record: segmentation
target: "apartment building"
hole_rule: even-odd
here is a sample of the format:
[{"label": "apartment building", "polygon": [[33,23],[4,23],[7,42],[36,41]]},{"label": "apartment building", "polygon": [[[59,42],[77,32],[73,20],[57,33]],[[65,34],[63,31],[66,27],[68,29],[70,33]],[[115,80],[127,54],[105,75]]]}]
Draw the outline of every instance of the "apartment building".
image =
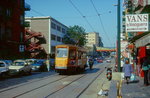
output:
[{"label": "apartment building", "polygon": [[55,46],[61,44],[63,44],[63,38],[67,31],[68,27],[63,24],[55,19],[49,16],[47,17],[26,17],[25,20],[27,25],[28,23],[28,29],[32,30],[36,32],[41,32],[42,34],[45,38],[46,39],[46,43],[45,43],[41,45],[44,49],[46,52],[46,54],[54,54],[55,52]]},{"label": "apartment building", "polygon": [[22,53],[24,52],[24,44],[23,46],[24,38],[24,12],[30,10],[30,6],[27,4],[25,4],[25,0],[0,0],[0,59],[14,59],[21,58],[23,57]]},{"label": "apartment building", "polygon": [[101,37],[100,39],[99,33],[95,32],[89,32],[91,33],[87,33],[86,36],[87,41],[86,46],[90,47],[94,47],[92,46],[94,45],[98,47],[100,46],[102,42],[101,41]]}]

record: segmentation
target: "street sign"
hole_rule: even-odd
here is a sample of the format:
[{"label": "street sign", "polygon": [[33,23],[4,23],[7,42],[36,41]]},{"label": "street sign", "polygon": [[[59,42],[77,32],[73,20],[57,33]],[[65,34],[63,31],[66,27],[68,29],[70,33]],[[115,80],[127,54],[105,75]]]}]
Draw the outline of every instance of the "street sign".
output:
[{"label": "street sign", "polygon": [[19,45],[19,52],[24,52],[25,46],[23,45]]},{"label": "street sign", "polygon": [[145,32],[149,31],[149,15],[147,14],[129,14],[125,16],[126,18],[126,32]]}]

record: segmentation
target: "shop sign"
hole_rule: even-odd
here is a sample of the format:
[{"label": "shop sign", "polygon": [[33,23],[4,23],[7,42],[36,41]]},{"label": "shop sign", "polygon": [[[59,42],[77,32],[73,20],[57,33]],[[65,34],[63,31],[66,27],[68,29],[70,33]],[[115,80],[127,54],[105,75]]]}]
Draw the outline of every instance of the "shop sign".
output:
[{"label": "shop sign", "polygon": [[125,16],[126,18],[126,32],[145,32],[149,31],[149,15],[147,14],[129,14]]},{"label": "shop sign", "polygon": [[150,34],[148,35],[147,35],[137,40],[136,40],[135,44],[137,48],[138,47],[144,46],[149,43],[150,43]]}]

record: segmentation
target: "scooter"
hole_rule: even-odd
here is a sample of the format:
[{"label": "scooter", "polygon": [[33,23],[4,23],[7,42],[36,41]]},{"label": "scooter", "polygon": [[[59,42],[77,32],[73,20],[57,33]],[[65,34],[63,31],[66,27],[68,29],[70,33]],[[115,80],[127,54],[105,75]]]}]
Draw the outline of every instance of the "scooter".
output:
[{"label": "scooter", "polygon": [[107,68],[107,71],[106,76],[109,81],[112,79],[112,68]]}]

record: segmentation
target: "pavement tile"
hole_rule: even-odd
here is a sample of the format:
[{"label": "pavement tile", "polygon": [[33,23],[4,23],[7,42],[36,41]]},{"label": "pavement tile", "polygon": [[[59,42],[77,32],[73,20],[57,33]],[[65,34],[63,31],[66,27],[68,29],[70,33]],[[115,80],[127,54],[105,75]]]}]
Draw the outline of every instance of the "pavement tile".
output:
[{"label": "pavement tile", "polygon": [[125,81],[123,81],[121,90],[122,94],[122,97],[125,98],[150,98],[150,86],[144,86],[143,83],[143,78],[138,77],[137,79],[140,81],[138,82],[126,84]]}]

